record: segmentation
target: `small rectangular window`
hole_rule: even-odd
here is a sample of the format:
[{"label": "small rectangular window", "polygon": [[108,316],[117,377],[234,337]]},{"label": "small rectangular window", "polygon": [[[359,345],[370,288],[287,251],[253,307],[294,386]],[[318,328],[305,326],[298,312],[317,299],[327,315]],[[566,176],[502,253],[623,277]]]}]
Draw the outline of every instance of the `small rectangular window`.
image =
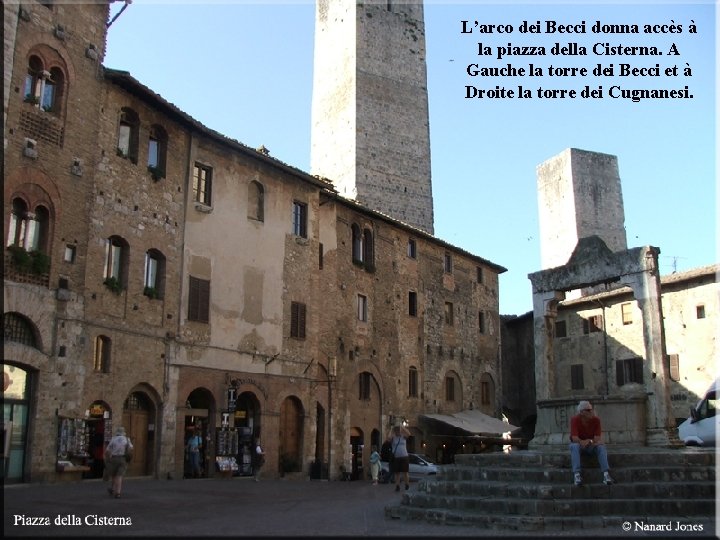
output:
[{"label": "small rectangular window", "polygon": [[455,401],[455,381],[453,377],[446,377],[445,379],[446,401]]},{"label": "small rectangular window", "polygon": [[292,231],[294,235],[304,238],[307,238],[307,205],[297,201],[293,201],[293,226]]},{"label": "small rectangular window", "polygon": [[188,320],[205,323],[209,323],[210,287],[210,281],[189,276],[189,283],[188,310]]},{"label": "small rectangular window", "polygon": [[669,372],[671,380],[678,382],[680,381],[680,376],[679,355],[677,354],[668,354],[669,362]]},{"label": "small rectangular window", "polygon": [[408,314],[411,316],[417,316],[417,293],[414,291],[409,291],[408,300]]},{"label": "small rectangular window", "polygon": [[358,293],[357,300],[358,320],[363,322],[367,322],[368,318],[368,310],[367,297]]},{"label": "small rectangular window", "polygon": [[696,306],[696,318],[699,319],[703,319],[706,317],[705,306],[701,304]]},{"label": "small rectangular window", "polygon": [[591,333],[600,332],[603,330],[603,319],[602,315],[596,315],[583,320],[583,333],[587,335]]},{"label": "small rectangular window", "polygon": [[97,336],[95,340],[94,361],[94,371],[101,373],[109,373],[111,348],[111,340],[106,336]]},{"label": "small rectangular window", "polygon": [[72,245],[66,245],[64,253],[64,261],[69,263],[73,263],[75,262],[76,254],[76,246]]},{"label": "small rectangular window", "polygon": [[567,328],[566,321],[562,320],[555,320],[555,338],[562,338],[567,337]]},{"label": "small rectangular window", "polygon": [[452,256],[451,254],[446,252],[444,255],[444,272],[447,273],[451,274],[453,271],[453,265]]},{"label": "small rectangular window", "polygon": [[571,368],[571,389],[576,390],[580,390],[584,389],[584,364],[575,364],[570,366]]},{"label": "small rectangular window", "polygon": [[193,197],[195,201],[207,206],[211,206],[212,178],[212,168],[208,166],[199,163],[195,163],[193,173]]},{"label": "small rectangular window", "polygon": [[634,383],[643,384],[643,359],[639,357],[635,358],[625,359],[616,361],[616,381],[618,386],[622,386],[626,384]]},{"label": "small rectangular window", "polygon": [[318,256],[319,258],[318,262],[319,266],[319,269],[323,270],[324,256],[324,247],[322,243],[319,243],[319,252]]},{"label": "small rectangular window", "polygon": [[418,370],[414,367],[410,367],[409,371],[408,386],[408,393],[409,397],[418,397]]},{"label": "small rectangular window", "polygon": [[489,382],[485,381],[481,381],[480,385],[481,393],[481,405],[490,405],[490,387]]},{"label": "small rectangular window", "polygon": [[454,322],[454,310],[453,303],[449,302],[445,302],[445,323],[450,326],[453,326]]},{"label": "small rectangular window", "polygon": [[623,325],[628,325],[632,324],[633,320],[632,315],[632,303],[621,303],[621,309],[622,321]]},{"label": "small rectangular window", "polygon": [[414,259],[415,259],[417,255],[416,248],[416,242],[414,239],[410,238],[408,241],[407,252],[408,257]]},{"label": "small rectangular window", "polygon": [[479,331],[482,335],[486,332],[486,328],[485,313],[481,310],[478,314],[478,323]]},{"label": "small rectangular window", "polygon": [[291,309],[290,336],[294,338],[305,339],[306,335],[306,305],[298,302],[291,302]]},{"label": "small rectangular window", "polygon": [[363,372],[359,374],[359,400],[370,400],[371,394],[371,374],[368,372]]},{"label": "small rectangular window", "polygon": [[483,268],[481,267],[477,267],[477,283],[481,283],[480,284],[484,283],[484,275]]}]

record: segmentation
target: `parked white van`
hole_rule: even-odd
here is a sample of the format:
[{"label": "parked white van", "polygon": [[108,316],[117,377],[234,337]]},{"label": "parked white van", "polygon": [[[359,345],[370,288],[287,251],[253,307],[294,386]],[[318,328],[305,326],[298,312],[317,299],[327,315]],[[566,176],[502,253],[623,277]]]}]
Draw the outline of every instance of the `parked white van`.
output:
[{"label": "parked white van", "polygon": [[691,416],[678,426],[678,433],[679,437],[686,445],[699,446],[716,446],[716,435],[720,422],[720,415],[715,414],[718,405],[717,398],[718,391],[720,390],[720,378],[713,383],[704,396],[690,412]]}]

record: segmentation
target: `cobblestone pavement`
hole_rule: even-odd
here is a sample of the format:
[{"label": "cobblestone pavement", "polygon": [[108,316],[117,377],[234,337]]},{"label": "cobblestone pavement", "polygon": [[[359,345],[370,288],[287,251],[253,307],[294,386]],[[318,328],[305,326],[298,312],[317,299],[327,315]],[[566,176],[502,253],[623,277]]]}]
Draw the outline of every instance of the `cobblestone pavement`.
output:
[{"label": "cobblestone pavement", "polygon": [[[664,534],[604,529],[546,533],[499,531],[482,528],[431,524],[421,521],[403,521],[385,517],[385,506],[399,503],[402,493],[396,493],[391,485],[374,486],[368,482],[317,481],[272,479],[255,482],[248,478],[185,480],[157,480],[146,478],[125,479],[122,499],[114,499],[107,494],[107,483],[96,480],[59,484],[9,485],[4,488],[4,537],[121,536],[152,537],[254,537],[273,536],[310,537],[373,536],[416,537],[498,537],[520,536],[531,537],[632,537],[659,538]],[[714,531],[705,531],[696,537],[714,536]]]}]

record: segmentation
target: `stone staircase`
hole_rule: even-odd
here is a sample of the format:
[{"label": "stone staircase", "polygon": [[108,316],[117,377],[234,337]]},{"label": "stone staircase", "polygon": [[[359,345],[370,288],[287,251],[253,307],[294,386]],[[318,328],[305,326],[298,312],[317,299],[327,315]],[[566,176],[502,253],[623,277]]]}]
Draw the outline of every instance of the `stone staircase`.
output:
[{"label": "stone staircase", "polygon": [[386,517],[455,525],[482,526],[496,530],[549,531],[606,528],[609,533],[619,533],[626,522],[636,531],[672,523],[672,531],[702,525],[702,531],[685,529],[691,535],[715,535],[715,449],[684,448],[672,449],[640,448],[619,448],[608,446],[609,461],[615,485],[602,485],[602,474],[594,459],[583,457],[583,485],[578,487],[573,484],[568,451],[516,451],[509,453],[464,454],[455,456],[455,464],[441,466],[437,478],[419,481],[417,489],[403,493],[400,505],[385,507]]}]

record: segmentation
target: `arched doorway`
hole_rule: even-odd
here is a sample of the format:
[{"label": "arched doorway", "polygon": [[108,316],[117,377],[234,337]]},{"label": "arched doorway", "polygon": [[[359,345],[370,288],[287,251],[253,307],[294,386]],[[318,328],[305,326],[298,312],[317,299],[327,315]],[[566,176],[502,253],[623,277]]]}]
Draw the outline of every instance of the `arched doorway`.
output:
[{"label": "arched doorway", "polygon": [[[204,388],[196,388],[187,396],[183,432],[183,447],[185,448],[190,437],[197,433],[202,437],[203,443],[200,449],[200,455],[201,477],[208,477],[211,470],[210,463],[211,456],[208,447],[214,436],[214,423],[215,405],[212,393]],[[193,478],[193,473],[187,452],[183,452],[184,456],[184,478]]]},{"label": "arched doorway", "polygon": [[363,432],[360,428],[354,427],[351,430],[350,442],[351,448],[351,463],[350,480],[359,480],[363,479],[363,462],[364,436]]},{"label": "arched doorway", "polygon": [[90,471],[84,474],[86,478],[99,478],[103,476],[104,464],[104,451],[107,444],[112,436],[111,413],[110,407],[104,401],[95,401],[88,408],[87,426],[88,432],[88,452],[90,456]]},{"label": "arched doorway", "polygon": [[280,412],[278,457],[279,455],[279,469],[281,474],[289,472],[297,472],[302,471],[303,466],[302,459],[302,446],[304,413],[302,404],[297,397],[291,396],[282,401]]},{"label": "arched doorway", "polygon": [[154,404],[147,394],[141,391],[135,391],[130,394],[126,400],[123,407],[122,424],[134,447],[134,458],[128,465],[127,476],[137,476],[152,475],[154,471],[154,462],[155,426],[156,410]]},{"label": "arched doorway", "polygon": [[238,432],[238,454],[236,459],[238,464],[238,475],[252,475],[252,457],[255,451],[255,446],[254,442],[260,435],[261,428],[260,419],[260,404],[256,396],[252,392],[246,391],[239,395],[235,403],[234,419],[234,425]]}]

